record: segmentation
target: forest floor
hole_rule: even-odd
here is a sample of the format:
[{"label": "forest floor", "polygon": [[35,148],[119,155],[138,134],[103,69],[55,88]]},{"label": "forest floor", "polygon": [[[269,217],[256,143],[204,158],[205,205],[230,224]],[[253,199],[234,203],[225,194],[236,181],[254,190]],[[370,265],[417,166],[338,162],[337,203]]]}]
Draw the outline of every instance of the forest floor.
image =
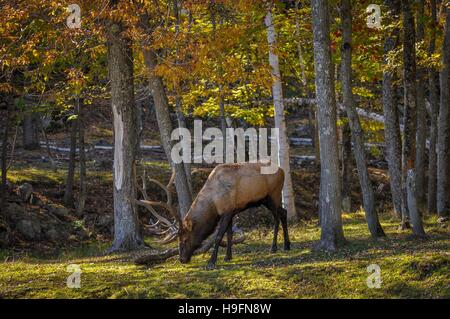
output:
[{"label": "forest floor", "polygon": [[[370,239],[363,213],[359,211],[361,196],[355,168],[351,176],[352,213],[344,213],[344,230],[348,243],[336,253],[315,252],[313,248],[321,236],[317,222],[317,204],[319,189],[319,171],[311,164],[296,166],[292,172],[297,208],[301,222],[290,224],[291,252],[269,253],[272,235],[270,214],[264,211],[239,214],[238,226],[244,229],[246,237],[245,243],[234,246],[232,262],[223,263],[224,249],[220,249],[220,256],[215,270],[208,272],[205,267],[209,254],[194,257],[190,264],[181,264],[175,256],[159,264],[147,267],[134,265],[135,258],[149,251],[126,254],[104,255],[111,242],[112,226],[112,151],[92,150],[92,144],[111,144],[111,125],[96,112],[92,117],[95,124],[89,130],[91,148],[87,155],[87,185],[88,193],[84,214],[75,216],[73,207],[68,207],[68,215],[51,217],[52,206],[62,204],[67,170],[68,156],[66,152],[53,151],[54,165],[50,161],[44,148],[34,151],[16,150],[14,161],[8,174],[11,192],[9,200],[12,214],[17,219],[9,223],[10,244],[0,248],[0,298],[366,298],[450,298],[450,223],[438,224],[435,216],[425,216],[425,228],[429,239],[421,240],[412,238],[410,230],[400,231],[398,219],[392,217],[392,207],[386,168],[381,165],[371,166],[370,172],[383,228],[388,235],[387,239],[376,241]],[[164,182],[169,180],[170,170],[161,153],[143,153],[143,160],[149,176]],[[18,230],[17,222],[24,218],[30,223],[41,224],[40,238],[28,239]],[[193,183],[195,193],[201,188],[212,167],[201,166],[193,168]],[[79,265],[81,272],[81,288],[68,288],[66,284],[71,264]],[[380,266],[382,282],[380,288],[368,288],[367,281],[371,274],[366,268],[373,264]],[[17,196],[17,188],[26,182],[33,186],[34,203],[21,203]],[[68,132],[60,130],[48,137],[58,146],[67,147]],[[158,145],[157,133],[149,128],[142,142],[148,145]],[[162,199],[163,193],[150,183],[148,191],[152,199]],[[313,155],[313,148],[291,148],[300,155]],[[154,238],[146,237],[147,243],[157,249],[166,249],[157,245]],[[305,126],[301,122],[289,121],[292,128]],[[145,223],[150,216],[141,210],[141,220]],[[57,231],[57,236],[48,236],[48,228]],[[78,183],[75,188],[75,198],[78,190]],[[157,127],[154,122],[147,127]]]},{"label": "forest floor", "polygon": [[[208,255],[195,256],[190,264],[181,264],[175,256],[161,264],[148,267],[134,265],[135,254],[123,254],[103,256],[102,252],[107,248],[106,244],[91,244],[75,249],[63,250],[55,255],[19,254],[6,250],[0,251],[1,264],[0,279],[0,298],[450,298],[450,240],[449,229],[437,224],[435,217],[427,217],[425,223],[429,239],[421,240],[412,238],[409,231],[398,231],[398,222],[387,216],[382,216],[382,224],[388,236],[385,240],[373,241],[369,239],[363,215],[359,213],[344,214],[344,228],[348,243],[336,253],[315,252],[313,248],[320,235],[320,231],[315,220],[290,226],[292,250],[287,252],[269,253],[272,234],[271,229],[263,227],[249,232],[245,242],[234,247],[234,256],[231,262],[222,262],[224,248],[220,252],[216,270],[205,270]],[[77,289],[66,287],[67,277],[71,274],[67,270],[68,264],[78,264],[81,270],[81,287]],[[367,281],[371,274],[366,268],[373,263],[381,267],[381,288],[368,288]]]}]

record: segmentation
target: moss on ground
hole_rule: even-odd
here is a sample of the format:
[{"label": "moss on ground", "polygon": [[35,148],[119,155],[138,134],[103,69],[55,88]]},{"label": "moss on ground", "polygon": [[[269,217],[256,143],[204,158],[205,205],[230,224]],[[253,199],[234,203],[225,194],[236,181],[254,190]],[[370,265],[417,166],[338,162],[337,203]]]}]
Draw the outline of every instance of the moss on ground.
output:
[{"label": "moss on ground", "polygon": [[[410,237],[409,232],[397,231],[398,223],[385,216],[381,221],[389,237],[385,240],[373,241],[367,238],[367,230],[361,213],[344,214],[345,233],[349,243],[336,253],[314,252],[313,247],[321,234],[315,223],[290,226],[292,251],[270,254],[271,233],[270,229],[260,229],[250,232],[245,243],[235,247],[233,261],[226,263],[222,261],[224,251],[221,249],[216,271],[204,270],[208,255],[194,257],[191,263],[186,265],[180,264],[176,257],[169,259],[165,263],[149,267],[133,265],[133,255],[127,254],[102,256],[101,252],[105,250],[105,245],[86,246],[75,250],[60,252],[55,256],[18,255],[10,251],[0,251],[0,257],[3,261],[0,273],[0,297],[5,298],[450,298],[450,242],[449,229],[438,226],[434,217],[426,218],[426,229],[429,235],[429,240],[418,240]],[[78,264],[81,268],[81,289],[66,288],[67,269],[68,264]],[[367,267],[371,264],[380,265],[382,283],[379,289],[367,287]]]}]

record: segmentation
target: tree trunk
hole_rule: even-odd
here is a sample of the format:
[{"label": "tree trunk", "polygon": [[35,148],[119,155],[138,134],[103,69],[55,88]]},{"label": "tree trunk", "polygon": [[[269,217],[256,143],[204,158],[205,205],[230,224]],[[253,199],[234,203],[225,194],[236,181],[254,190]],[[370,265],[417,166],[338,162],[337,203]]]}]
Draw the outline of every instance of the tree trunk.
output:
[{"label": "tree trunk", "polygon": [[[385,70],[383,73],[383,83],[382,87],[383,95],[383,105],[385,121],[385,131],[386,154],[390,179],[390,183],[392,196],[392,200],[395,214],[401,219],[403,198],[401,187],[401,140],[399,118],[397,106],[397,102],[394,73]],[[387,64],[387,56],[393,51],[397,49],[398,43],[399,30],[396,28],[386,37],[384,45],[384,63]],[[400,4],[400,0],[385,0],[385,4],[388,6],[392,20],[396,20],[399,18]]]},{"label": "tree trunk", "polygon": [[320,147],[319,132],[318,123],[317,108],[314,112],[315,123],[314,128],[314,143],[315,161],[315,165],[317,170],[320,168],[320,164],[321,160],[320,155]]},{"label": "tree trunk", "polygon": [[351,155],[352,151],[351,136],[350,127],[348,121],[345,121],[341,127],[342,144],[341,151],[341,158],[342,168],[341,172],[342,178],[342,202],[341,207],[344,212],[351,212],[351,174],[352,170]]},{"label": "tree trunk", "polygon": [[[176,112],[178,123],[179,128],[187,128],[187,125],[186,120],[184,114],[182,110],[182,101],[180,96],[177,96],[176,101]],[[191,194],[191,199],[193,196],[192,182],[191,167],[191,163],[184,163],[184,168],[188,185],[189,186],[189,190]]]},{"label": "tree trunk", "polygon": [[414,173],[414,170],[409,170],[407,174],[407,197],[408,209],[411,219],[412,226],[414,235],[418,236],[423,237],[425,236],[425,232],[423,226],[420,214],[418,208],[416,199],[417,197],[416,193],[417,193],[416,187],[415,185],[417,178]]},{"label": "tree trunk", "polygon": [[[420,211],[422,211],[425,206],[425,178],[426,156],[427,121],[427,114],[425,106],[425,77],[426,73],[424,67],[417,67],[417,127],[416,138],[417,146],[416,155],[415,172],[417,180],[416,181],[416,185],[417,203]],[[418,11],[416,19],[417,23],[417,31],[416,42],[419,43],[424,40],[424,0],[418,0]]]},{"label": "tree trunk", "polygon": [[[180,217],[184,217],[188,211],[192,203],[192,197],[189,190],[189,186],[183,163],[174,163],[171,158],[172,140],[171,142],[172,124],[170,118],[169,106],[162,78],[155,75],[153,71],[157,65],[157,57],[154,51],[143,47],[145,66],[150,70],[149,80],[149,84],[155,104],[155,111],[159,128],[162,144],[168,159],[176,173],[175,178],[175,185],[178,197],[180,213],[179,211]],[[148,26],[148,18],[142,18],[144,25]]]},{"label": "tree trunk", "polygon": [[269,46],[269,62],[271,67],[273,84],[272,85],[272,91],[275,113],[275,127],[279,129],[279,138],[278,142],[279,152],[278,156],[280,167],[284,170],[285,178],[283,192],[283,204],[285,209],[287,210],[288,218],[292,220],[297,217],[295,203],[295,198],[292,181],[290,165],[289,146],[289,142],[287,136],[284,112],[283,94],[282,87],[281,76],[279,66],[279,61],[278,56],[275,51],[276,45],[276,31],[273,22],[271,8],[269,8],[265,18],[265,22],[267,29],[267,38]]},{"label": "tree trunk", "polygon": [[[411,0],[402,0],[403,36],[403,61],[404,105],[404,135],[402,147],[402,182],[403,196],[407,197],[407,175],[410,170],[415,171],[417,112],[416,68],[415,32],[414,17],[411,8]],[[417,203],[417,199],[408,196],[406,203],[409,203],[403,208],[402,215],[402,229],[409,227],[410,214],[408,207],[412,205],[407,200],[411,200]],[[417,196],[413,192],[412,197]]]},{"label": "tree trunk", "polygon": [[[428,204],[427,202],[428,212],[433,214],[437,212],[437,199],[436,195],[437,181],[437,155],[436,151],[437,133],[437,126],[439,107],[439,100],[438,75],[435,69],[431,67],[428,70],[429,83],[430,101],[430,132],[429,134],[430,138],[429,155],[428,178]],[[430,4],[431,14],[431,22],[430,39],[428,51],[428,55],[431,57],[435,52],[436,42],[436,37],[437,15],[436,0],[431,0]]]},{"label": "tree trunk", "polygon": [[315,71],[316,95],[318,110],[318,124],[320,144],[321,164],[320,208],[321,222],[321,237],[320,242],[317,248],[327,250],[336,250],[345,240],[343,232],[341,210],[341,196],[339,166],[337,143],[336,110],[336,103],[333,71],[330,47],[330,26],[328,1],[324,0],[312,0],[313,34],[314,32],[314,59]]},{"label": "tree trunk", "polygon": [[[179,91],[176,97],[176,112],[178,123],[179,128],[187,128],[186,120],[184,114],[182,110],[182,99]],[[178,36],[180,29],[181,19],[180,17],[181,5],[177,0],[173,0],[173,7],[175,19],[175,28],[176,36]],[[184,163],[184,169],[188,185],[191,198],[193,197],[192,181],[191,170],[191,163]],[[176,64],[180,63],[179,62],[178,51],[178,45],[177,47],[177,57]],[[179,90],[181,90],[182,83],[181,82]],[[188,30],[190,27],[191,21],[189,21],[189,25]]]},{"label": "tree trunk", "polygon": [[69,159],[69,163],[66,182],[64,197],[64,204],[67,206],[73,206],[73,196],[74,178],[75,170],[76,162],[75,164],[76,158],[77,139],[78,125],[78,119],[71,119],[70,138],[70,146]]},{"label": "tree trunk", "polygon": [[111,102],[113,117],[114,141],[114,168],[113,172],[114,182],[114,240],[110,251],[124,251],[136,249],[143,245],[137,212],[134,202],[136,198],[134,181],[135,177],[135,145],[137,137],[134,94],[133,67],[131,41],[123,35],[124,29],[122,22],[110,21],[107,26],[107,41],[109,74],[111,89]]},{"label": "tree trunk", "polygon": [[[223,140],[222,138],[223,148],[223,161],[225,162],[226,160],[227,148],[226,148],[228,136],[226,132],[227,127],[225,111],[225,106],[224,99],[222,95],[222,86],[219,86],[219,90],[220,94],[219,99],[219,115]],[[231,144],[234,141],[230,141]]]},{"label": "tree trunk", "polygon": [[25,112],[23,120],[23,148],[29,150],[40,149],[39,132],[39,126],[40,128],[39,121],[40,121],[39,114],[32,112]]},{"label": "tree trunk", "polygon": [[78,201],[76,209],[77,216],[81,216],[84,210],[87,193],[86,176],[86,165],[85,142],[85,133],[83,111],[83,102],[79,100],[78,103],[78,128],[79,150],[79,183],[80,187]]},{"label": "tree trunk", "polygon": [[8,148],[8,137],[10,125],[10,121],[13,99],[7,96],[6,101],[7,104],[6,109],[6,114],[2,122],[4,125],[2,133],[2,138],[1,161],[1,170],[2,176],[1,174],[0,197],[0,214],[5,215],[6,211],[7,199],[7,170],[8,164],[7,166]]},{"label": "tree trunk", "polygon": [[372,237],[376,238],[380,236],[385,236],[384,232],[379,222],[377,213],[375,209],[375,202],[373,189],[368,170],[366,156],[364,146],[364,142],[363,133],[358,115],[355,109],[354,105],[352,89],[352,71],[351,67],[352,59],[352,25],[351,4],[350,0],[341,0],[341,16],[343,37],[343,41],[341,49],[341,62],[342,70],[341,74],[343,94],[343,103],[347,113],[352,137],[354,153],[363,200],[363,204],[368,227]]},{"label": "tree trunk", "polygon": [[449,99],[450,89],[449,69],[450,65],[450,7],[447,7],[446,12],[446,18],[443,47],[442,52],[442,68],[440,74],[440,107],[438,123],[438,140],[437,145],[438,149],[437,158],[437,211],[439,215],[443,217],[450,216],[450,193],[449,189],[450,185],[450,129],[450,103]]}]

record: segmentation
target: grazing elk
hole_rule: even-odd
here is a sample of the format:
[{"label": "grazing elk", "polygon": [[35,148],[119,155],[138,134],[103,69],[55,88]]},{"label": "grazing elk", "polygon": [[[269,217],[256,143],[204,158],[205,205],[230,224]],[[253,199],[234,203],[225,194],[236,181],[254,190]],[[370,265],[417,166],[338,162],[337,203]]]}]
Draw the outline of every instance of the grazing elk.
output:
[{"label": "grazing elk", "polygon": [[[146,193],[145,174],[144,170],[143,185],[141,189],[144,199],[136,201],[138,205],[146,207],[158,221],[154,224],[149,226],[152,233],[160,235],[168,235],[160,243],[168,243],[179,237],[179,256],[182,263],[188,263],[194,253],[219,225],[213,245],[213,251],[208,265],[208,269],[214,268],[216,262],[219,246],[226,231],[227,234],[227,249],[225,261],[231,260],[232,256],[231,248],[233,240],[232,219],[234,215],[250,207],[264,205],[271,210],[274,216],[274,236],[271,251],[275,252],[277,248],[277,239],[280,220],[282,225],[284,237],[284,250],[290,250],[290,243],[288,235],[286,210],[281,207],[282,190],[284,181],[284,172],[279,166],[273,174],[261,174],[261,168],[268,164],[259,163],[239,163],[235,164],[220,164],[212,171],[183,220],[180,221],[172,204],[171,188],[174,178],[174,171],[169,182],[166,186],[155,180],[149,179],[165,190],[167,197],[167,202],[150,201]],[[172,222],[158,213],[152,206],[161,207],[167,209],[172,217],[180,222],[180,226],[176,228],[176,221]],[[205,249],[206,245],[199,250]]]},{"label": "grazing elk", "polygon": [[284,180],[284,172],[280,167],[274,174],[261,174],[261,167],[267,164],[257,163],[238,163],[236,164],[220,164],[212,171],[203,187],[197,196],[181,224],[179,237],[180,243],[179,248],[180,260],[183,264],[189,262],[195,250],[200,247],[203,241],[214,232],[215,228],[219,225],[218,231],[215,240],[212,254],[207,268],[211,269],[215,267],[219,246],[226,231],[227,234],[227,250],[225,260],[230,260],[232,256],[231,248],[232,242],[232,219],[234,215],[250,207],[263,204],[272,211],[275,220],[273,241],[271,251],[275,252],[277,248],[277,238],[280,220],[282,225],[284,237],[284,250],[290,250],[290,243],[288,235],[286,210],[281,207],[282,191]]}]

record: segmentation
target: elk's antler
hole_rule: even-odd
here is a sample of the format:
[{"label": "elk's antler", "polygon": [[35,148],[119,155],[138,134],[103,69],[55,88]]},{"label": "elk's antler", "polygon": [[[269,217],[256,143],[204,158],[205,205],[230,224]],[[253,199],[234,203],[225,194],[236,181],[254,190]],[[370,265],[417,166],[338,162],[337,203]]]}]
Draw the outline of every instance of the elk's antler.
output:
[{"label": "elk's antler", "polygon": [[[160,240],[159,243],[164,244],[170,243],[176,239],[178,235],[178,221],[179,219],[176,208],[173,206],[172,201],[173,182],[175,177],[175,171],[173,168],[171,177],[167,185],[164,185],[160,182],[152,178],[148,178],[148,181],[152,182],[165,191],[167,197],[166,202],[149,200],[147,192],[146,177],[145,169],[144,168],[142,179],[142,187],[137,186],[141,193],[144,199],[136,200],[136,204],[145,208],[150,211],[153,216],[157,220],[156,223],[149,226],[154,234],[161,235],[166,235],[164,239]],[[175,220],[170,222],[170,219],[165,217],[158,213],[154,207],[161,207],[168,211],[170,216]],[[155,228],[159,228],[159,231],[154,231]]]}]

